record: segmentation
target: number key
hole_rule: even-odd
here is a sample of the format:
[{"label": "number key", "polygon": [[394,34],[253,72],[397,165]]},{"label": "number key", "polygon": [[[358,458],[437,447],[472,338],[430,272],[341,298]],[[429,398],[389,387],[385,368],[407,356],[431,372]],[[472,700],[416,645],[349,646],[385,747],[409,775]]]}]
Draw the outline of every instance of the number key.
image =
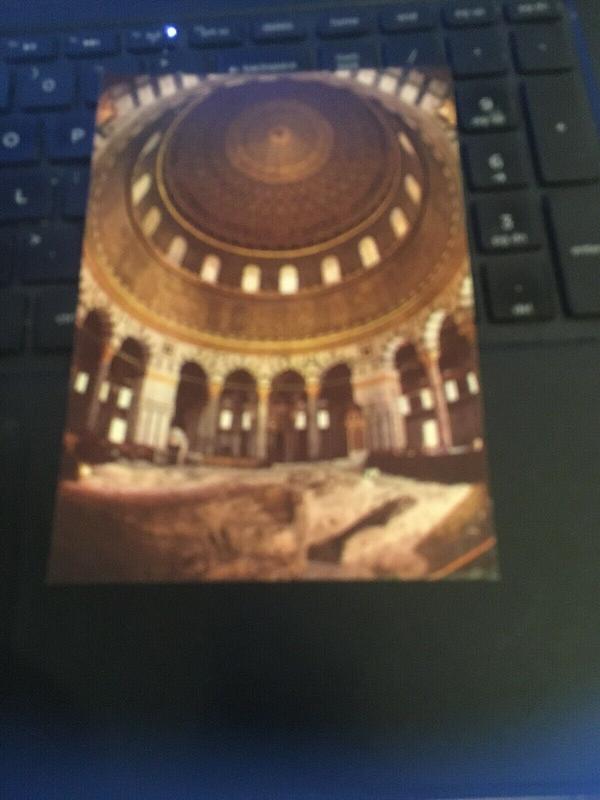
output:
[{"label": "number key", "polygon": [[518,120],[518,111],[514,94],[509,84],[503,81],[496,81],[463,86],[457,89],[456,95],[458,116],[461,128],[465,131],[472,132],[494,131],[511,129],[517,126]]},{"label": "number key", "polygon": [[518,188],[527,185],[528,179],[527,157],[524,143],[520,135],[515,133],[509,133],[468,139],[465,148],[467,172],[471,188],[484,190],[497,189]]},{"label": "number key", "polygon": [[509,195],[495,196],[478,199],[475,203],[475,212],[479,245],[482,251],[489,253],[499,253],[507,251],[537,249],[543,244],[543,226],[541,213],[537,200],[526,194]]}]

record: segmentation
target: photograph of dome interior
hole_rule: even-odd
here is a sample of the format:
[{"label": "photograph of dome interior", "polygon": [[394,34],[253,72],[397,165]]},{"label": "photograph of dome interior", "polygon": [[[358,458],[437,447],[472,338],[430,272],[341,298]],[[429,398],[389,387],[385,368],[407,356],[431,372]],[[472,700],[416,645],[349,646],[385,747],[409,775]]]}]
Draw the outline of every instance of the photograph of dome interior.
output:
[{"label": "photograph of dome interior", "polygon": [[284,74],[170,75],[113,80],[100,97],[81,272],[77,328],[48,579],[51,583],[247,581],[497,579],[496,546],[488,487],[476,334],[452,86],[447,72],[388,69]]}]

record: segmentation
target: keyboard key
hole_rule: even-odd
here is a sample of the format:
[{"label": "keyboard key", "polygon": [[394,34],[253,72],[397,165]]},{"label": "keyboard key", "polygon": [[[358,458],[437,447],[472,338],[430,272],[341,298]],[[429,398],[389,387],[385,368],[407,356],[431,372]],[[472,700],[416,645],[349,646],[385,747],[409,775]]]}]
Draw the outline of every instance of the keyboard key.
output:
[{"label": "keyboard key", "polygon": [[217,71],[224,72],[250,74],[262,72],[283,72],[312,69],[312,57],[308,49],[298,46],[284,47],[274,46],[272,47],[260,47],[219,52],[217,56]]},{"label": "keyboard key", "polygon": [[151,28],[137,29],[128,31],[126,39],[126,46],[127,50],[133,53],[139,53],[156,52],[168,48],[174,47],[178,36],[170,36],[165,25]]},{"label": "keyboard key", "polygon": [[564,285],[569,312],[575,316],[600,315],[600,185],[565,189],[551,197],[549,204],[551,220],[561,276]]},{"label": "keyboard key", "polygon": [[333,12],[322,16],[317,25],[317,34],[322,37],[342,37],[366,34],[371,29],[371,21],[369,16],[364,12],[359,11],[355,9]]},{"label": "keyboard key", "polygon": [[464,131],[473,132],[507,130],[516,127],[518,122],[518,111],[516,101],[509,83],[497,81],[458,87],[456,93],[457,109],[460,126]]},{"label": "keyboard key", "polygon": [[24,344],[24,336],[27,305],[26,297],[21,293],[3,290],[0,294],[0,352],[15,352],[21,350]]},{"label": "keyboard key", "polygon": [[226,21],[221,21],[208,24],[200,24],[194,25],[189,34],[189,44],[195,47],[213,47],[238,45],[242,43],[244,36],[244,30],[241,24],[232,24]]},{"label": "keyboard key", "polygon": [[27,283],[42,283],[62,281],[74,282],[78,277],[81,247],[81,226],[64,224],[56,226],[47,224],[28,228],[22,232],[21,247],[21,279]]},{"label": "keyboard key", "polygon": [[574,63],[574,55],[569,36],[562,24],[548,24],[550,25],[529,26],[525,29],[516,30],[513,34],[513,41],[517,66],[520,72],[529,73],[551,72],[571,69]]},{"label": "keyboard key", "polygon": [[80,111],[65,114],[55,115],[49,119],[47,124],[48,152],[49,157],[54,160],[72,160],[87,159],[91,156],[94,128],[94,119],[92,114]]},{"label": "keyboard key", "polygon": [[508,195],[494,195],[475,201],[475,212],[479,244],[482,251],[490,253],[498,253],[515,250],[536,249],[543,244],[543,227],[541,213],[536,199],[526,194],[510,194]]},{"label": "keyboard key", "polygon": [[528,22],[546,20],[552,20],[561,18],[563,13],[563,8],[561,0],[509,0],[505,4],[506,15],[509,21],[514,22]]},{"label": "keyboard key", "polygon": [[444,65],[446,61],[444,49],[440,37],[434,34],[411,34],[403,36],[391,38],[384,42],[384,60],[386,66],[429,66]]},{"label": "keyboard key", "polygon": [[496,321],[527,321],[551,319],[555,314],[555,293],[551,269],[545,257],[540,254],[523,256],[512,256],[508,258],[496,258],[484,265],[484,277],[487,303],[491,318]]},{"label": "keyboard key", "polygon": [[0,65],[0,109],[4,109],[8,106],[9,92],[10,83],[8,70],[2,65]]},{"label": "keyboard key", "polygon": [[58,287],[46,289],[40,292],[36,298],[34,320],[34,344],[37,349],[48,351],[70,349],[72,345],[77,297],[77,291],[75,287]]},{"label": "keyboard key", "polygon": [[306,38],[306,30],[304,25],[290,17],[276,17],[257,21],[253,26],[252,33],[252,40],[259,42],[274,41],[297,40]]},{"label": "keyboard key", "polygon": [[348,43],[337,43],[323,46],[319,48],[319,65],[321,69],[336,70],[354,70],[365,67],[377,67],[380,63],[375,45],[367,42],[350,42]]},{"label": "keyboard key", "polygon": [[102,31],[94,33],[85,33],[71,34],[66,37],[65,46],[65,52],[67,56],[78,58],[81,57],[97,57],[117,54],[119,47],[119,42],[117,34],[109,31]]},{"label": "keyboard key", "polygon": [[498,10],[494,2],[483,0],[454,0],[443,5],[443,18],[446,25],[453,27],[473,26],[490,24],[496,20],[498,16]]},{"label": "keyboard key", "polygon": [[13,231],[9,229],[0,229],[0,287],[10,282],[12,278],[15,266],[18,262],[19,258],[15,236]]},{"label": "keyboard key", "polygon": [[63,212],[65,216],[70,219],[79,219],[85,216],[89,183],[89,169],[85,167],[76,167],[66,172],[62,186],[63,192]]},{"label": "keyboard key", "polygon": [[17,170],[7,170],[3,172],[0,184],[0,221],[10,221],[41,218],[49,215],[52,207],[52,189],[47,175],[39,171],[31,169]]},{"label": "keyboard key", "polygon": [[4,58],[11,62],[35,61],[53,58],[57,53],[57,43],[55,38],[50,36],[36,36],[32,37],[12,37],[4,40],[0,49]]},{"label": "keyboard key", "polygon": [[198,52],[190,51],[173,51],[154,55],[150,55],[143,59],[143,70],[148,73],[155,75],[181,72],[184,73],[197,73],[205,70],[206,66]]},{"label": "keyboard key", "polygon": [[520,135],[516,133],[497,134],[468,140],[465,146],[467,173],[471,188],[483,190],[517,188],[526,186],[528,182],[528,173],[526,147]]},{"label": "keyboard key", "polygon": [[526,97],[528,114],[535,143],[535,156],[540,178],[547,184],[578,181],[589,181],[600,177],[600,151],[596,132],[591,119],[583,88],[573,75],[543,76],[528,79],[526,83]]},{"label": "keyboard key", "polygon": [[32,162],[38,160],[40,153],[40,128],[37,120],[27,117],[1,117],[0,122],[0,165]]},{"label": "keyboard key", "polygon": [[499,31],[492,29],[472,30],[455,32],[449,38],[449,44],[453,71],[456,77],[490,76],[503,74],[507,71],[509,64],[508,50],[504,38]]},{"label": "keyboard key", "polygon": [[17,102],[23,109],[56,108],[70,105],[74,99],[75,81],[71,65],[64,64],[37,65],[21,68],[17,80]]},{"label": "keyboard key", "polygon": [[80,63],[80,87],[83,101],[88,105],[92,106],[96,105],[103,79],[106,74],[119,75],[137,74],[140,70],[139,60],[130,56],[121,56],[98,61]]},{"label": "keyboard key", "polygon": [[379,18],[381,30],[387,33],[406,31],[429,30],[435,27],[436,21],[436,13],[432,5],[413,4],[396,6],[382,11]]}]

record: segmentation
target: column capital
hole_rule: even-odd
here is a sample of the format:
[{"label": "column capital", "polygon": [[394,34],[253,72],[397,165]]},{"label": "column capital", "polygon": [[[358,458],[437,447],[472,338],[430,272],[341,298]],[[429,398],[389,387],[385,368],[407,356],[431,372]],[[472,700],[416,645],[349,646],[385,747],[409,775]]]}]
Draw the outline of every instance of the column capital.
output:
[{"label": "column capital", "polygon": [[305,388],[306,392],[308,398],[313,399],[318,398],[321,388],[321,382],[318,376],[309,376],[306,380],[305,384]]},{"label": "column capital", "polygon": [[425,368],[429,368],[438,365],[441,353],[438,348],[427,347],[423,345],[417,347],[417,354],[422,363]]},{"label": "column capital", "polygon": [[268,402],[271,392],[271,382],[268,380],[259,380],[257,384],[257,394],[259,402],[263,403]]},{"label": "column capital", "polygon": [[118,349],[110,342],[105,342],[102,346],[100,358],[100,362],[102,365],[106,365],[110,363],[114,357]]},{"label": "column capital", "polygon": [[472,309],[461,309],[455,316],[456,323],[459,333],[473,345],[476,341],[476,329],[474,315]]},{"label": "column capital", "polygon": [[210,376],[208,383],[208,393],[210,398],[214,399],[219,397],[223,389],[224,384],[224,380],[222,376]]}]

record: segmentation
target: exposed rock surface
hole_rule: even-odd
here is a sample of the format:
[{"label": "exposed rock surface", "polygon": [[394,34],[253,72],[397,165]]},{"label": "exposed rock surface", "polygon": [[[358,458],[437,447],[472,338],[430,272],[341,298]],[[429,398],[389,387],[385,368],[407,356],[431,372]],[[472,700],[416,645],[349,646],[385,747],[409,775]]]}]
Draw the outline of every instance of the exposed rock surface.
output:
[{"label": "exposed rock surface", "polygon": [[[144,462],[124,462],[91,466],[78,481],[64,481],[61,487],[50,575],[55,582],[346,579],[387,578],[414,579],[427,577],[436,566],[435,552],[443,553],[449,539],[464,552],[474,541],[463,541],[465,526],[474,514],[486,518],[487,496],[481,489],[469,484],[443,485],[361,470],[349,462],[281,465],[266,469],[239,469],[192,466],[157,467]],[[477,536],[490,535],[479,524]]]}]

